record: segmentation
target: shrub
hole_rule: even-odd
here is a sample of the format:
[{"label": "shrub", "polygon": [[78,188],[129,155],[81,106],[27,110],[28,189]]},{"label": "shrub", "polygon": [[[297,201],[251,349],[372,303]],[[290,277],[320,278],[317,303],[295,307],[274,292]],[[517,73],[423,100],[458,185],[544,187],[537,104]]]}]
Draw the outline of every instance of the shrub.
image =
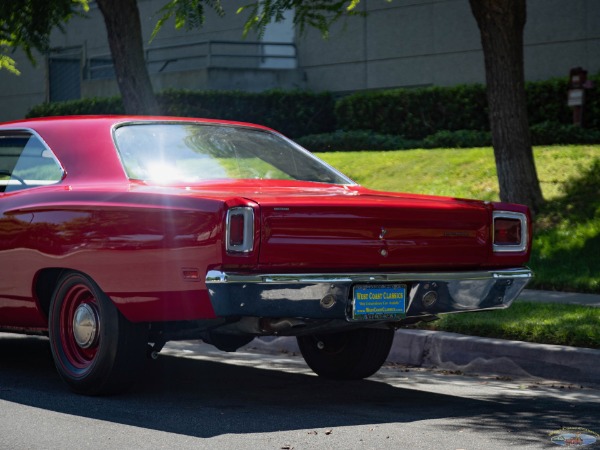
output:
[{"label": "shrub", "polygon": [[541,123],[530,126],[532,145],[539,145],[568,144],[595,144],[600,143],[600,131],[596,130],[591,130],[572,125],[567,125],[555,122],[548,121]]},{"label": "shrub", "polygon": [[72,100],[60,102],[44,103],[35,106],[28,112],[27,117],[63,116],[64,115],[93,115],[120,114],[124,114],[124,107],[120,97],[107,97],[103,98],[89,98],[77,100]]},{"label": "shrub", "polygon": [[487,105],[484,86],[480,85],[468,85],[470,86],[436,87],[420,89],[400,89],[384,91],[358,93],[342,98],[337,102],[335,110],[338,127],[346,130],[365,129],[384,134],[401,135],[411,139],[421,139],[440,130],[454,131],[463,129],[484,130],[488,129],[487,112]]},{"label": "shrub", "polygon": [[526,83],[527,106],[529,123],[534,124],[545,122],[553,122],[567,124],[572,122],[572,111],[567,105],[568,85],[566,77],[564,78]]},{"label": "shrub", "polygon": [[305,136],[295,140],[302,146],[313,152],[347,151],[364,150],[398,150],[403,149],[416,148],[420,146],[420,141],[408,140],[400,136],[379,134],[371,131],[358,130],[348,131],[339,130],[332,133],[328,133]]},{"label": "shrub", "polygon": [[[232,91],[202,91],[168,90],[156,95],[164,115],[213,118],[262,124],[273,128],[294,139],[304,136],[303,141],[308,148],[328,148],[332,150],[365,148],[380,149],[399,149],[418,146],[423,138],[425,147],[462,147],[490,145],[487,103],[484,85],[460,86],[358,92],[335,101],[333,94],[275,90],[259,93]],[[572,110],[566,105],[568,86],[567,77],[526,83],[529,120],[533,144],[600,143],[596,130],[600,130],[600,87],[586,90],[584,114],[584,130],[572,126]],[[29,112],[28,117],[91,114],[123,114],[124,110],[120,97],[87,99],[38,105]],[[600,75],[594,75],[589,78],[599,87]]]},{"label": "shrub", "polygon": [[164,114],[181,116],[214,118],[262,124],[277,130],[290,137],[294,138],[305,135],[329,132],[335,130],[334,101],[332,93],[314,93],[303,91],[291,91],[275,90],[258,93],[252,93],[237,91],[180,91],[169,90],[158,95]]},{"label": "shrub", "polygon": [[491,133],[487,131],[467,130],[460,130],[454,131],[442,130],[426,137],[423,141],[423,148],[460,148],[483,147],[492,145],[491,137]]},{"label": "shrub", "polygon": [[[332,93],[315,93],[300,91],[269,91],[261,93],[250,93],[235,91],[195,91],[171,90],[156,94],[161,111],[167,115],[187,117],[199,117],[257,123],[271,127],[291,137],[328,132],[335,130],[334,101]],[[62,102],[40,104],[31,109],[27,116],[32,117],[64,115],[113,114],[124,114],[124,109],[120,96],[110,98],[91,98]]]}]

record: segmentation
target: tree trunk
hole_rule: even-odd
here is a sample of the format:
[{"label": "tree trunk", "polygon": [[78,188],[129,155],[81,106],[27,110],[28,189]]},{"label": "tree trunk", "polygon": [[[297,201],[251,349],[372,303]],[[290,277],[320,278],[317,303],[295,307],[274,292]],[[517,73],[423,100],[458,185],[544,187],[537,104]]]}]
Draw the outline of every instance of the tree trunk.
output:
[{"label": "tree trunk", "polygon": [[103,15],[106,27],[118,85],[121,93],[126,113],[131,114],[143,114],[148,115],[159,114],[158,104],[154,95],[144,57],[142,33],[137,0],[96,0]]},{"label": "tree trunk", "polygon": [[490,123],[500,190],[500,197],[502,201],[527,204],[533,212],[538,211],[543,201],[534,161],[527,116],[526,99],[524,83],[523,34],[526,19],[526,0],[469,0],[471,8],[480,30],[485,63]]}]

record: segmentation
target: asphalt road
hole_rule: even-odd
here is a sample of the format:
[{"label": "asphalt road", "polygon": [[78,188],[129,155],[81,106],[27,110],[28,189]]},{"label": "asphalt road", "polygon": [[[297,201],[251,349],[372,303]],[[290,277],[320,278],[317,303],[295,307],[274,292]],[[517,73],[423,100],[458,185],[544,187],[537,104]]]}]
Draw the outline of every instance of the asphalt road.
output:
[{"label": "asphalt road", "polygon": [[562,427],[585,429],[585,433],[600,433],[600,386],[583,386],[528,379],[500,379],[394,366],[387,366],[369,380],[342,383],[323,380],[311,374],[299,356],[286,354],[270,355],[250,352],[225,354],[204,345],[186,342],[169,344],[157,361],[150,361],[140,381],[131,392],[121,396],[93,398],[74,395],[65,388],[54,369],[47,341],[43,339],[0,334],[0,449],[118,449],[122,448],[299,449],[465,449],[558,448],[550,442],[552,436],[568,433]]}]

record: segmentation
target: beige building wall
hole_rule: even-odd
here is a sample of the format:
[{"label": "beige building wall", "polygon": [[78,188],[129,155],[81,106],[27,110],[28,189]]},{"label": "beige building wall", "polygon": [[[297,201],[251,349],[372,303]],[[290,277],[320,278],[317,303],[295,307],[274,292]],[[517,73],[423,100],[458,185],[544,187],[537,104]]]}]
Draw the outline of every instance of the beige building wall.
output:
[{"label": "beige building wall", "polygon": [[[314,89],[348,92],[359,90],[404,87],[439,86],[486,82],[478,27],[469,7],[468,0],[395,0],[391,2],[369,0],[361,2],[361,9],[369,14],[365,17],[355,17],[335,25],[327,41],[323,41],[319,33],[313,30],[298,38],[299,64],[306,72],[308,85]],[[580,66],[595,74],[600,68],[600,2],[596,0],[528,0],[528,18],[525,30],[525,70],[527,80],[540,80],[568,75],[570,68]]]}]

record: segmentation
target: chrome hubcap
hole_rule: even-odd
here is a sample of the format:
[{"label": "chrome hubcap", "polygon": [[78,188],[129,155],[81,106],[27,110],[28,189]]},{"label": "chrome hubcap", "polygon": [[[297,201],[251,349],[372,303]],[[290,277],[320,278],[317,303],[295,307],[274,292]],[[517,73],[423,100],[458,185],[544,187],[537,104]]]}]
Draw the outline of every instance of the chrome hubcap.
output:
[{"label": "chrome hubcap", "polygon": [[99,319],[94,307],[90,304],[84,303],[77,307],[73,319],[73,332],[74,338],[78,346],[82,348],[88,348],[94,345],[97,340],[99,328]]}]

